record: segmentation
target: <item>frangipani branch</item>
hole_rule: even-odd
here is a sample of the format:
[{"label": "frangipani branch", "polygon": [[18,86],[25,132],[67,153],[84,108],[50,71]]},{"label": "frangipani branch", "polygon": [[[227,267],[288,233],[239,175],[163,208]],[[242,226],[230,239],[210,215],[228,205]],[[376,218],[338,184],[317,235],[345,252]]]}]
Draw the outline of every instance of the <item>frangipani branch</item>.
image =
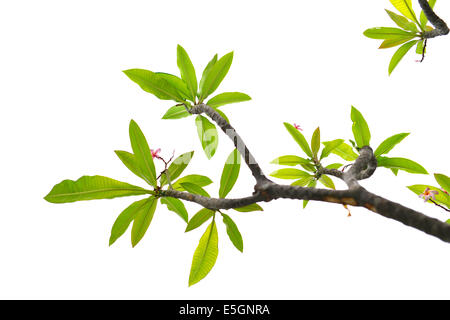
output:
[{"label": "frangipani branch", "polygon": [[[320,169],[319,174],[330,174],[344,181],[348,185],[348,190],[338,190],[304,187],[278,184],[267,179],[264,175],[260,167],[249,151],[247,147],[231,125],[226,122],[217,111],[203,103],[192,108],[190,112],[198,114],[205,113],[222,128],[232,140],[235,145],[244,156],[245,161],[257,181],[253,195],[247,197],[234,199],[211,198],[191,193],[174,190],[167,190],[161,191],[161,196],[181,199],[199,204],[204,207],[213,210],[237,208],[263,201],[267,202],[278,199],[311,200],[363,207],[382,216],[392,219],[436,237],[446,242],[450,242],[450,225],[437,219],[425,215],[419,212],[372,193],[359,185],[358,180],[370,178],[376,170],[377,164],[373,151],[369,146],[361,148],[359,157],[347,172],[342,172],[335,169]],[[235,134],[230,134],[230,130]]]},{"label": "frangipani branch", "polygon": [[449,33],[449,29],[446,23],[438,16],[436,14],[430,6],[427,0],[418,0],[419,4],[429,21],[435,28],[434,30],[424,32],[423,36],[427,39],[429,38],[433,38],[439,36],[446,35]]}]

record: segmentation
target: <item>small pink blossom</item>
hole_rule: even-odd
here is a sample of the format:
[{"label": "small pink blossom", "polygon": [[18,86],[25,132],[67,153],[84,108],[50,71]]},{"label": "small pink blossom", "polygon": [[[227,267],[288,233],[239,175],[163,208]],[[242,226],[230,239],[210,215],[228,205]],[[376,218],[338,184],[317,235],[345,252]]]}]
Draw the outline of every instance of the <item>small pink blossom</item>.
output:
[{"label": "small pink blossom", "polygon": [[295,129],[302,131],[304,130],[300,127],[300,126],[295,123],[293,125]]},{"label": "small pink blossom", "polygon": [[159,154],[161,151],[161,149],[159,148],[155,150],[151,149],[150,149],[152,157],[153,158],[160,158]]},{"label": "small pink blossom", "polygon": [[435,197],[439,192],[435,190],[431,190],[431,189],[427,187],[423,193],[418,196],[423,199],[424,199],[425,203],[426,202],[431,199],[436,200]]}]

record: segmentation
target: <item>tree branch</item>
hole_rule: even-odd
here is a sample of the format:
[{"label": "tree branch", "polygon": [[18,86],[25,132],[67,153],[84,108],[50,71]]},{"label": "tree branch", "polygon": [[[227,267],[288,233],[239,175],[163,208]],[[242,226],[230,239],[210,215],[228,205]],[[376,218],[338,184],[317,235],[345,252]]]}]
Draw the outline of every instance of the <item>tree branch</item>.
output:
[{"label": "tree branch", "polygon": [[449,33],[449,29],[446,23],[439,17],[436,14],[430,6],[427,0],[418,0],[419,3],[425,15],[433,26],[435,27],[435,29],[430,31],[425,31],[423,34],[424,38],[429,39],[427,38],[432,38],[443,35],[447,35]]}]

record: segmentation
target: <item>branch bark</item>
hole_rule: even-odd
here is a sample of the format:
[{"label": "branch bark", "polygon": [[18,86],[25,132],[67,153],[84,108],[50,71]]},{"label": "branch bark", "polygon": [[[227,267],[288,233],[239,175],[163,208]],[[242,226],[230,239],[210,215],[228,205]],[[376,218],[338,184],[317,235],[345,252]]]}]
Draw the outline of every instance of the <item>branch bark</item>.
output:
[{"label": "branch bark", "polygon": [[320,168],[318,174],[332,175],[344,181],[348,185],[348,190],[338,190],[304,187],[278,184],[266,178],[262,170],[234,128],[212,108],[204,104],[199,104],[190,109],[190,113],[197,114],[206,113],[231,139],[240,152],[256,180],[255,191],[251,196],[235,199],[211,198],[186,192],[174,190],[162,190],[160,196],[177,198],[196,203],[206,208],[214,210],[237,208],[263,201],[267,202],[278,199],[310,200],[349,205],[363,207],[384,217],[395,220],[447,242],[450,242],[450,225],[437,219],[428,216],[370,192],[361,186],[358,181],[371,177],[377,168],[377,162],[372,150],[368,145],[360,149],[360,155],[347,172],[342,172],[335,169]]},{"label": "branch bark", "polygon": [[448,34],[449,33],[449,29],[446,23],[438,16],[436,14],[430,6],[427,0],[418,0],[419,4],[421,7],[425,15],[428,19],[431,24],[435,27],[435,29],[431,31],[425,31],[423,35],[426,39]]}]

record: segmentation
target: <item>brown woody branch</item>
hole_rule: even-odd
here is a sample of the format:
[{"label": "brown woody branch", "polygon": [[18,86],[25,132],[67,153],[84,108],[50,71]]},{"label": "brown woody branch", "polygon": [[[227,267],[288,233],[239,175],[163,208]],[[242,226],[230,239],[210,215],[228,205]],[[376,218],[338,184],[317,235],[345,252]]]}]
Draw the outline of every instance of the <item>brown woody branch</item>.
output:
[{"label": "brown woody branch", "polygon": [[233,127],[229,124],[212,108],[204,104],[200,104],[190,109],[191,113],[197,114],[206,113],[232,140],[235,146],[240,152],[256,180],[255,190],[252,196],[234,199],[211,198],[186,192],[174,190],[161,190],[161,196],[173,197],[196,203],[206,208],[214,210],[237,208],[263,201],[267,202],[278,199],[311,200],[363,207],[384,217],[392,219],[436,237],[446,242],[450,242],[450,224],[441,221],[374,194],[361,187],[358,181],[372,176],[376,169],[377,162],[372,150],[369,146],[361,148],[360,155],[349,171],[343,172],[333,169],[320,168],[318,173],[332,175],[344,181],[349,188],[345,190],[338,190],[304,187],[278,184],[267,179],[262,170],[246,146]]}]

